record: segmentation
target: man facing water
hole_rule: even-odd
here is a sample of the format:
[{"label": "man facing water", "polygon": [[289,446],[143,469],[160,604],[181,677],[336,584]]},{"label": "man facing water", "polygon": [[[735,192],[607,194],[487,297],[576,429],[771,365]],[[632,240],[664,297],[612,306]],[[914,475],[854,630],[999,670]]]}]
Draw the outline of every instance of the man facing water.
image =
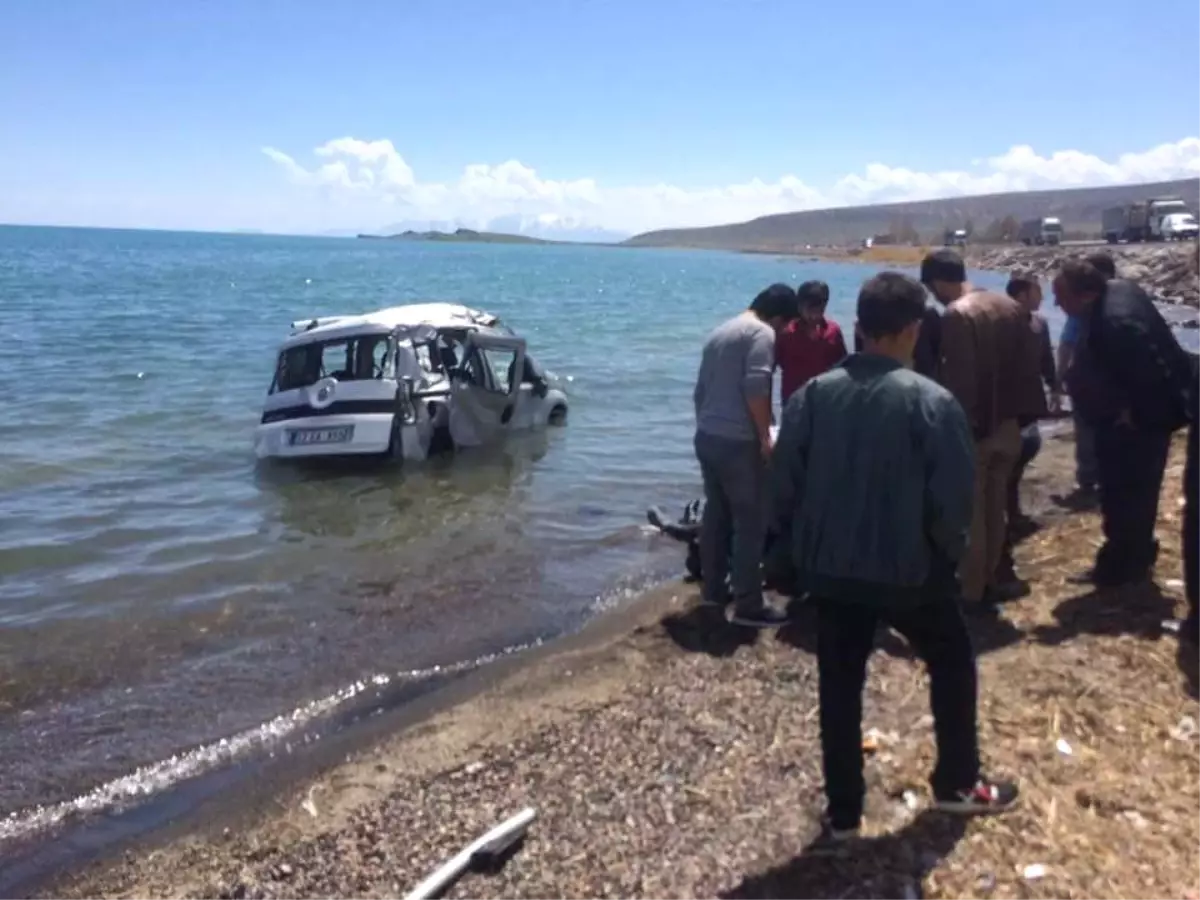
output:
[{"label": "man facing water", "polygon": [[1006,535],[1009,479],[1020,454],[1020,417],[1043,411],[1045,402],[1036,365],[1027,365],[1029,346],[1036,339],[1027,325],[1027,314],[1012,298],[996,292],[976,289],[967,282],[964,260],[952,251],[944,250],[928,254],[921,264],[921,281],[947,309],[942,318],[941,357],[938,379],[962,405],[975,440],[975,482],[971,535],[961,573],[963,598],[969,603],[996,602],[1022,595],[1027,586],[1015,581],[996,583]]},{"label": "man facing water", "polygon": [[1091,263],[1069,260],[1061,265],[1052,284],[1056,300],[1065,313],[1081,320],[1081,335],[1068,379],[1077,412],[1095,431],[1104,542],[1098,552],[1094,567],[1077,580],[1111,587],[1150,578],[1159,552],[1155,534],[1159,497],[1172,433],[1189,421],[1188,403],[1194,388],[1195,374],[1188,356],[1145,291],[1127,280],[1110,280]]},{"label": "man facing water", "polygon": [[[1055,501],[1070,508],[1082,509],[1094,506],[1097,501],[1096,490],[1099,478],[1095,447],[1095,437],[1093,429],[1076,411],[1076,405],[1072,397],[1072,415],[1075,434],[1076,488],[1071,494],[1055,497]],[[1081,333],[1081,322],[1078,316],[1068,315],[1059,339],[1057,362],[1057,371],[1060,382],[1070,387],[1066,375],[1072,364]],[[1117,278],[1115,262],[1111,255],[1101,250],[1085,257],[1085,261],[1099,271],[1108,281]]]},{"label": "man facing water", "polygon": [[761,566],[765,532],[765,483],[767,463],[771,453],[771,399],[776,333],[797,316],[796,294],[789,285],[775,284],[760,293],[747,310],[717,327],[705,342],[694,394],[696,421],[695,450],[703,478],[705,502],[700,539],[703,603],[724,608],[733,602],[735,623],[763,628],[783,623],[786,616],[764,603]]},{"label": "man facing water", "polygon": [[840,842],[857,834],[863,809],[862,691],[877,624],[886,623],[904,635],[928,669],[939,756],[931,784],[940,810],[972,814],[1000,812],[1012,805],[1018,793],[1014,784],[981,779],[977,740],[975,659],[958,599],[956,568],[965,551],[971,515],[974,474],[974,442],[962,407],[948,391],[910,369],[925,309],[925,289],[909,277],[886,271],[865,283],[859,295],[857,316],[864,349],[801,388],[787,404],[772,462],[771,525],[776,535],[768,567],[809,592],[818,612],[819,710],[827,808],[824,842]]},{"label": "man facing water", "polygon": [[1181,533],[1185,591],[1189,611],[1181,626],[1180,636],[1192,645],[1200,645],[1200,393],[1194,377],[1190,402],[1190,420],[1188,428],[1186,458],[1183,482],[1185,503]]}]

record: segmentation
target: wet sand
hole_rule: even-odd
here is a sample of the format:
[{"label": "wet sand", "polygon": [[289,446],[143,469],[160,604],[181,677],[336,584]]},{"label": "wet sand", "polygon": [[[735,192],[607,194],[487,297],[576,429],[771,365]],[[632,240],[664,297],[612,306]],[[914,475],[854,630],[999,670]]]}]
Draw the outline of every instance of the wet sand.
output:
[{"label": "wet sand", "polygon": [[528,804],[540,811],[527,842],[498,875],[468,875],[451,896],[1179,896],[1196,889],[1200,768],[1195,733],[1195,663],[1158,624],[1183,606],[1178,586],[1179,447],[1172,455],[1161,509],[1159,586],[1093,594],[1066,582],[1067,574],[1086,568],[1099,536],[1096,514],[1066,514],[1048,496],[1069,488],[1072,444],[1051,439],[1029,471],[1025,505],[1045,526],[1018,549],[1018,566],[1033,584],[1032,596],[1008,606],[999,620],[971,620],[981,660],[980,728],[986,764],[1022,778],[1026,802],[1009,817],[966,824],[924,812],[932,751],[925,678],[900,639],[882,634],[867,685],[865,725],[879,732],[870,761],[866,844],[846,860],[816,860],[804,854],[821,806],[811,617],[773,635],[723,627],[695,608],[693,588],[668,585],[599,620],[574,638],[471,676],[409,708],[406,729],[349,755],[296,784],[263,783],[111,859],[36,888],[41,896],[395,896],[406,891],[467,842]]}]

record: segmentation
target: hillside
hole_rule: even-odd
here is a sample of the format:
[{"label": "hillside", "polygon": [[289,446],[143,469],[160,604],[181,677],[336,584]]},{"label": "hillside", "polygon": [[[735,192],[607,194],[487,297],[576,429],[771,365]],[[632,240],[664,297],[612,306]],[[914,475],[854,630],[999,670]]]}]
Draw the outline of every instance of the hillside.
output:
[{"label": "hillside", "polygon": [[806,245],[853,244],[868,236],[907,233],[907,242],[940,242],[945,228],[973,227],[976,235],[984,235],[989,227],[1010,216],[1018,222],[1038,216],[1059,216],[1068,235],[1089,236],[1099,233],[1101,212],[1105,207],[1155,196],[1172,195],[1184,197],[1194,209],[1200,196],[1200,178],[1148,184],[983,195],[881,205],[814,210],[766,216],[742,223],[701,228],[661,230],[636,235],[623,243],[628,246],[774,251],[790,251]]},{"label": "hillside", "polygon": [[478,243],[537,244],[550,244],[559,242],[521,235],[458,228],[454,232],[426,231],[420,232],[411,230],[391,235],[380,235],[360,234],[356,236],[360,239]]}]

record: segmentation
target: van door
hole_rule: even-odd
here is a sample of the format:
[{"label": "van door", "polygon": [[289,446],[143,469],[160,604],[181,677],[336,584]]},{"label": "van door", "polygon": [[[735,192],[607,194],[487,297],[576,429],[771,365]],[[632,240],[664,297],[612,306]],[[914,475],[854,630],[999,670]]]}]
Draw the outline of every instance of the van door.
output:
[{"label": "van door", "polygon": [[526,343],[523,338],[470,332],[463,348],[464,357],[452,381],[449,429],[456,446],[476,446],[493,442],[504,435],[515,418],[517,404],[520,400],[521,377],[524,367]]}]

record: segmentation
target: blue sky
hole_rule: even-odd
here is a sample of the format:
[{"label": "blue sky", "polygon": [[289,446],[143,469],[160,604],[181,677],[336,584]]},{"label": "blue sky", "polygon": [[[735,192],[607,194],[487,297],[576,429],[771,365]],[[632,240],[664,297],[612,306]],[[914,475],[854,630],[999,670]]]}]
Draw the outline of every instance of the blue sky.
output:
[{"label": "blue sky", "polygon": [[[311,231],[376,226],[395,221],[528,222],[629,231],[669,224],[699,224],[806,206],[1200,173],[1200,92],[1200,13],[1194,0],[1030,4],[840,3],[810,9],[796,0],[616,0],[316,2],[312,0],[179,0],[9,0],[0,6],[0,31],[7,36],[0,59],[0,221]],[[358,141],[318,156],[313,150],[341,137]],[[465,166],[481,169],[463,184]],[[1014,145],[1033,152],[1006,156]]]}]

